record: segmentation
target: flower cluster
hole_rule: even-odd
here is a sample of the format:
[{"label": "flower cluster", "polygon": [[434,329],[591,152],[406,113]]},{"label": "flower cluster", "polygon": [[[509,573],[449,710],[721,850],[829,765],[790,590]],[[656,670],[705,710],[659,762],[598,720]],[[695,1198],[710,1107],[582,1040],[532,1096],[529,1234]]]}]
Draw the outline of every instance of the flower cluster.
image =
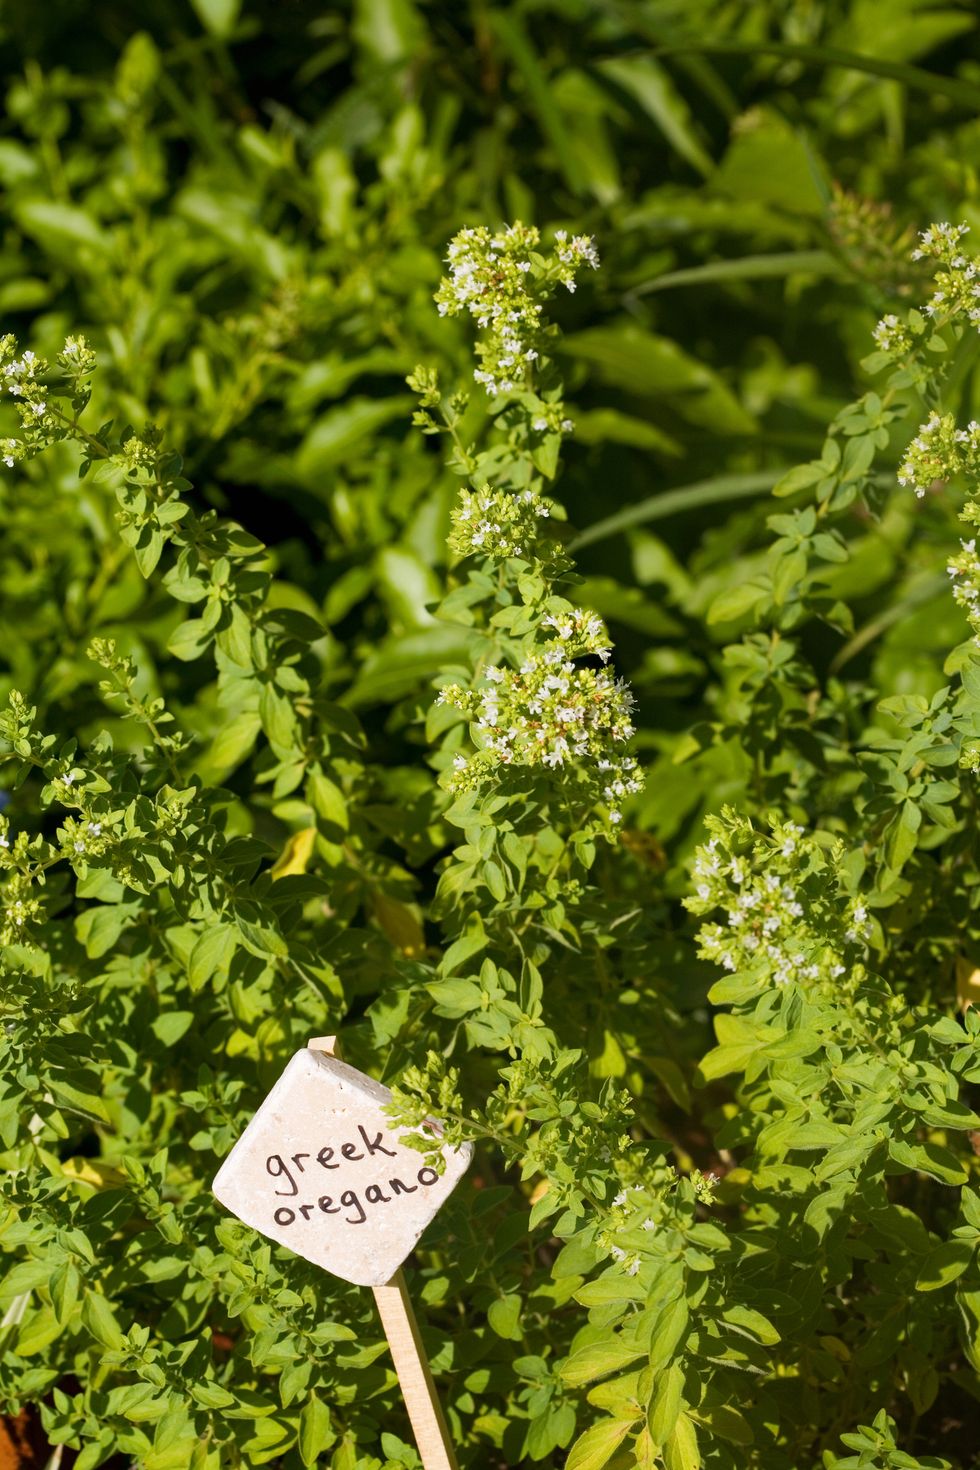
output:
[{"label": "flower cluster", "polygon": [[918,272],[909,266],[909,258],[916,236],[914,229],[897,219],[891,207],[886,203],[865,198],[833,183],[827,225],[834,243],[855,271],[866,279],[874,279],[879,288],[890,296],[907,297],[912,293]]},{"label": "flower cluster", "polygon": [[894,313],[884,315],[873,330],[873,339],[878,349],[897,359],[906,356],[912,349],[912,338],[907,328]]},{"label": "flower cluster", "polygon": [[30,926],[43,918],[43,906],[30,878],[18,872],[13,872],[0,889],[0,945],[6,946],[27,940]]},{"label": "flower cluster", "polygon": [[635,1239],[635,1233],[639,1231],[648,1234],[656,1230],[662,1210],[662,1201],[653,1198],[649,1190],[638,1184],[633,1184],[620,1191],[614,1198],[603,1227],[597,1235],[597,1245],[608,1254],[627,1276],[637,1276],[642,1265],[643,1253]]},{"label": "flower cluster", "polygon": [[638,1276],[645,1257],[658,1249],[654,1238],[671,1233],[677,1226],[676,1196],[679,1188],[687,1190],[696,1202],[708,1206],[713,1205],[717,1178],[696,1169],[682,1181],[671,1165],[648,1166],[643,1181],[627,1184],[613,1199],[596,1238],[596,1245],[608,1254],[627,1276]]},{"label": "flower cluster", "polygon": [[453,513],[449,547],[459,555],[478,555],[501,561],[511,557],[530,557],[539,533],[539,521],[550,516],[553,503],[531,488],[517,493],[485,487],[475,492],[463,488]]},{"label": "flower cluster", "polygon": [[17,343],[13,336],[9,334],[0,339],[0,375],[8,393],[19,400],[17,405],[24,429],[24,439],[4,439],[0,448],[4,464],[9,467],[25,456],[32,439],[39,438],[48,408],[43,380],[48,364],[29,350],[17,357]]},{"label": "flower cluster", "polygon": [[955,225],[939,222],[920,234],[920,247],[912,252],[912,259],[934,259],[942,268],[936,273],[936,289],[931,299],[922,309],[926,316],[947,320],[955,316],[964,316],[975,325],[980,325],[980,283],[976,261],[962,253],[959,242],[969,231],[967,224]]},{"label": "flower cluster", "polygon": [[[49,363],[27,349],[19,357],[16,339],[9,333],[0,339],[0,382],[17,401],[22,424],[22,437],[0,439],[0,458],[8,468],[38,452],[65,435],[69,421],[51,401],[52,391],[49,381]],[[95,367],[95,356],[82,337],[68,337],[56,363],[69,382],[53,391],[57,394],[70,393],[74,407],[84,406],[88,395],[83,381]]]},{"label": "flower cluster", "polygon": [[[964,319],[980,330],[980,264],[961,250],[961,241],[968,232],[968,226],[937,223],[919,235],[920,245],[912,253],[912,259],[935,261],[939,268],[935,275],[935,289],[930,299],[921,308],[921,315],[940,327],[951,321]],[[913,333],[895,314],[888,314],[877,323],[873,335],[876,347],[893,361],[908,357],[913,347]],[[915,333],[924,329],[922,318],[914,315],[910,318]]]},{"label": "flower cluster", "polygon": [[980,557],[976,549],[976,537],[961,542],[961,552],[948,561],[947,571],[952,580],[953,597],[957,604],[964,609],[974,631],[976,643],[980,644]]},{"label": "flower cluster", "polygon": [[684,901],[692,912],[703,915],[720,908],[726,911],[726,923],[704,923],[699,932],[699,955],[731,972],[748,971],[777,985],[838,980],[860,955],[872,928],[865,904],[842,891],[835,868],[836,852],[828,857],[825,848],[792,822],[771,818],[769,836],[755,831],[750,822],[726,807],[720,816],[706,819],[712,838],[698,849],[694,866],[695,893]]},{"label": "flower cluster", "polygon": [[89,858],[103,855],[109,849],[109,839],[102,820],[90,819],[79,822],[69,817],[57,834],[63,852],[73,863],[84,862]]},{"label": "flower cluster", "polygon": [[947,480],[959,473],[977,474],[980,470],[980,424],[975,419],[964,429],[958,429],[953,414],[942,415],[934,411],[920,429],[908,448],[897,477],[901,485],[911,487],[918,498],[922,498],[934,482]]},{"label": "flower cluster", "polygon": [[594,269],[598,269],[600,262],[594,239],[587,236],[576,236],[569,240],[567,232],[563,230],[555,231],[555,251],[559,264],[556,277],[572,293],[576,288],[576,274],[584,263]]},{"label": "flower cluster", "polygon": [[594,243],[589,237],[576,237],[570,241],[564,231],[558,233],[554,250],[547,257],[538,252],[541,237],[537,229],[516,222],[495,235],[486,227],[464,229],[450,243],[448,254],[449,275],[442,281],[436,299],[441,315],[455,315],[468,310],[485,334],[475,346],[482,363],[473,374],[491,396],[530,387],[534,365],[541,355],[545,336],[541,304],[559,283],[574,291],[576,273],[586,264],[597,269],[599,262]]},{"label": "flower cluster", "polygon": [[457,754],[449,783],[452,792],[476,789],[501,766],[572,767],[579,778],[586,780],[609,809],[608,820],[614,826],[621,821],[621,801],[643,787],[635,759],[615,750],[633,736],[633,697],[626,685],[609,671],[577,666],[573,659],[590,653],[605,661],[609,658],[608,637],[601,618],[554,599],[542,623],[555,631],[541,652],[530,653],[518,670],[493,666],[485,670],[486,685],[469,691],[454,683],[441,689],[439,702],[461,710],[473,723],[478,749],[472,757]]}]

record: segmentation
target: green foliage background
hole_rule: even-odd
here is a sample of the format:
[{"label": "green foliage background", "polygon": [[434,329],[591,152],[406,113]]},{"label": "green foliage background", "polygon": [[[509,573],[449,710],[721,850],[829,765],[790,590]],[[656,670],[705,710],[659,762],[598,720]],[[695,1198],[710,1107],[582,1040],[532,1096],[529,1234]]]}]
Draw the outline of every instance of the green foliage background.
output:
[{"label": "green foliage background", "polygon": [[[876,884],[878,965],[893,1000],[953,1017],[957,967],[980,961],[970,798],[950,850],[915,838],[900,781],[872,798],[857,752],[904,739],[878,699],[937,694],[948,654],[968,633],[943,569],[957,535],[955,497],[922,510],[893,476],[921,408],[879,429],[874,469],[839,526],[847,548],[791,620],[792,659],[766,626],[773,485],[824,453],[825,425],[868,386],[861,366],[877,318],[926,299],[928,274],[908,259],[914,231],[939,218],[980,223],[980,55],[974,6],[899,0],[816,3],[435,3],[53,4],[5,6],[0,25],[7,108],[1,138],[0,325],[53,359],[67,333],[85,333],[101,358],[89,423],[154,424],[182,460],[194,512],[219,511],[269,547],[270,606],[311,659],[330,750],[297,747],[288,698],[215,682],[214,663],[178,632],[189,610],[119,536],[113,485],[78,475],[78,449],[68,443],[6,475],[0,487],[0,680],[36,706],[38,728],[85,746],[104,729],[140,770],[145,737],[103,693],[88,642],[111,637],[194,740],[181,773],[222,789],[222,841],[238,837],[243,884],[259,859],[303,880],[277,902],[297,973],[240,950],[231,970],[190,890],[151,922],[111,887],[60,888],[45,940],[63,985],[16,958],[4,988],[10,1056],[3,1086],[9,1190],[1,1383],[11,1412],[35,1404],[47,1436],[90,1466],[413,1465],[409,1431],[368,1298],[226,1224],[206,1193],[216,1164],[287,1058],[309,1035],[342,1029],[350,1060],[390,1082],[434,1047],[462,1069],[467,1103],[481,1107],[515,1043],[475,1029],[439,955],[462,931],[436,884],[456,841],[426,727],[436,675],[466,664],[470,635],[435,613],[451,573],[446,543],[459,479],[414,427],[406,377],[420,361],[458,383],[472,375],[469,327],[433,311],[447,241],[463,225],[514,219],[596,235],[603,269],[560,303],[557,354],[575,427],[559,481],[583,604],[605,616],[635,694],[647,790],[628,807],[621,843],[596,858],[592,906],[574,920],[548,892],[543,1015],[564,1046],[586,1050],[579,1098],[627,1089],[636,1145],[665,1139],[669,1161],[725,1175],[707,1220],[750,1221],[764,1266],[737,1322],[752,1341],[717,1393],[694,1410],[656,1465],[691,1467],[975,1464],[980,1277],[964,1264],[958,1317],[943,1256],[925,1321],[913,1283],[958,1226],[956,1187],[978,1175],[968,1128],[927,1122],[908,1146],[955,1149],[937,1173],[910,1168],[890,1206],[856,1170],[838,1228],[803,1267],[793,1253],[806,1209],[826,1188],[788,1141],[762,1165],[736,1120],[765,1106],[698,1065],[713,1045],[711,984],[682,903],[705,814],[728,804],[757,819],[775,805],[862,846]],[[627,1299],[598,1287],[585,1243],[559,1266],[547,1221],[527,1222],[536,1186],[489,1141],[416,1260],[413,1287],[464,1465],[564,1464],[573,1434],[595,1428],[575,1466],[625,1465],[638,1385],[591,1387],[633,1356],[561,1372],[570,1355],[609,1340]],[[4,808],[14,827],[53,832],[32,776]],[[952,371],[959,418],[973,418],[980,389],[968,340]],[[910,1457],[854,1431],[884,1409]],[[489,433],[485,402],[473,399],[467,433]],[[471,874],[474,903],[488,910],[498,895]],[[795,564],[774,600],[794,602]]]}]

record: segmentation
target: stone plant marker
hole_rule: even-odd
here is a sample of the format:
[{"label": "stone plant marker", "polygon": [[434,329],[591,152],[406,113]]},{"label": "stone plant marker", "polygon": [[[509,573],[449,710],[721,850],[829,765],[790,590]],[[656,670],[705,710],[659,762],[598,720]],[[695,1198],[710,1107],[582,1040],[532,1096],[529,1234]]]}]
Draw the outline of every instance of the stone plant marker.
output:
[{"label": "stone plant marker", "polygon": [[387,1088],[338,1059],[335,1037],[312,1039],[306,1049],[296,1052],[216,1175],[211,1189],[218,1200],[243,1222],[318,1266],[350,1282],[372,1287],[425,1470],[456,1470],[456,1461],[400,1266],[469,1166],[473,1146],[441,1149],[446,1167],[441,1175],[424,1163],[422,1154],[404,1146],[383,1109],[391,1095]]}]

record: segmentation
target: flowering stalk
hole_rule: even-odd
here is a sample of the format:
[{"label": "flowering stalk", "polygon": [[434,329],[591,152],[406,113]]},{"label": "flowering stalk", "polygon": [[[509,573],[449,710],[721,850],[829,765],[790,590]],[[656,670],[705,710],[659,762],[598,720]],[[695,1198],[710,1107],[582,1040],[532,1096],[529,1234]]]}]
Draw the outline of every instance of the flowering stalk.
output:
[{"label": "flowering stalk", "polygon": [[[973,330],[980,328],[980,263],[962,246],[969,227],[939,222],[923,232],[913,258],[936,262],[936,290],[920,311],[909,311],[904,322],[891,315],[878,324],[875,335],[881,349],[869,366],[892,366],[892,383],[897,387],[909,383],[924,387],[924,395],[936,399],[947,378],[955,388],[958,379],[955,362],[966,362]],[[966,483],[966,495],[958,517],[975,531],[980,527],[980,423],[973,419],[960,428],[956,415],[937,402],[908,446],[897,474],[899,484],[912,489],[918,499],[952,481]],[[973,773],[980,772],[980,665],[980,564],[974,535],[961,540],[960,551],[947,560],[954,601],[965,611],[973,637],[951,656],[947,668],[961,673],[961,690],[951,717],[960,766]],[[935,354],[947,353],[947,335],[957,347],[953,370],[937,366]]]},{"label": "flowering stalk", "polygon": [[[458,393],[444,408],[435,375],[420,367],[410,380],[423,399],[416,421],[429,432],[439,432],[430,410],[441,409],[445,431],[454,434],[459,462],[468,477],[453,511],[450,547],[461,559],[474,558],[478,567],[465,577],[467,611],[491,601],[486,623],[493,639],[478,660],[473,683],[449,682],[441,688],[438,704],[466,717],[475,751],[454,750],[444,785],[456,797],[498,789],[508,772],[555,773],[566,818],[574,824],[577,849],[599,832],[611,838],[622,821],[622,803],[642,786],[636,760],[623,749],[634,733],[631,692],[604,667],[611,657],[609,635],[600,617],[560,597],[558,588],[571,567],[549,527],[561,509],[543,493],[545,480],[555,472],[559,436],[572,428],[564,413],[560,380],[545,352],[556,331],[544,317],[544,304],[559,284],[573,291],[582,265],[599,268],[593,241],[559,232],[551,251],[541,252],[539,231],[517,223],[496,234],[483,227],[461,231],[448,248],[449,271],[436,296],[442,314],[471,313],[479,327],[477,379],[496,400],[493,412],[505,433],[504,442],[481,452],[462,443],[459,428],[466,398]],[[580,662],[591,656],[601,664],[597,669]]]},{"label": "flowering stalk", "polygon": [[[493,362],[495,441],[484,448],[465,440],[466,394],[443,397],[435,372],[419,366],[409,381],[422,400],[415,421],[426,432],[451,438],[451,464],[465,478],[452,513],[450,546],[461,561],[439,614],[469,630],[473,653],[470,674],[443,682],[428,722],[431,735],[442,740],[438,760],[449,803],[445,816],[467,836],[444,865],[438,895],[452,927],[433,993],[442,1012],[464,1017],[473,1043],[517,1054],[484,1105],[469,1108],[459,1093],[459,1074],[433,1051],[424,1069],[408,1069],[396,1090],[396,1116],[417,1129],[431,1112],[448,1119],[448,1138],[491,1137],[531,1177],[540,1172],[548,1179],[548,1195],[535,1207],[535,1220],[564,1209],[569,1220],[579,1219],[585,1206],[608,1209],[607,1182],[584,1168],[586,1157],[615,1161],[624,1126],[628,1096],[606,1088],[601,1109],[583,1093],[573,1116],[567,1109],[568,1091],[588,1088],[578,1048],[564,1047],[543,1016],[544,951],[536,935],[547,922],[565,933],[569,950],[581,947],[565,913],[589,892],[570,870],[593,865],[597,835],[615,841],[624,802],[642,787],[638,764],[625,748],[633,733],[631,694],[609,671],[610,638],[602,619],[559,595],[572,566],[554,532],[564,512],[543,490],[556,467],[562,385],[543,349],[556,335],[542,308],[557,283],[573,288],[576,268],[599,263],[591,241],[559,237],[551,254],[538,253],[538,233],[516,224],[496,236],[484,229],[463,231],[449,248],[450,274],[436,296],[445,315],[468,309],[488,336],[477,346],[483,363]],[[477,978],[457,975],[468,955],[486,950]],[[520,348],[521,386],[500,374]],[[554,1115],[551,1125],[530,1130],[526,1123]],[[431,1148],[431,1138],[419,1133],[418,1147]]]}]

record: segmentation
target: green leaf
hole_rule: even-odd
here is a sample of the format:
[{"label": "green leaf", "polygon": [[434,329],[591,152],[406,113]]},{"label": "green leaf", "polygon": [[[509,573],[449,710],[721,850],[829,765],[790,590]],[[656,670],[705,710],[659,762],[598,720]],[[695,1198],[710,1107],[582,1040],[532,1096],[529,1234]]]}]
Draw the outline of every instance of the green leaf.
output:
[{"label": "green leaf", "polygon": [[385,546],[376,554],[375,565],[378,589],[386,604],[393,624],[407,629],[430,626],[435,620],[427,606],[438,603],[442,589],[432,569],[413,548],[402,546]]},{"label": "green leaf", "polygon": [[194,1023],[195,1017],[194,1013],[190,1011],[174,1011],[157,1016],[153,1021],[151,1029],[165,1047],[173,1046],[185,1035]]},{"label": "green leaf", "polygon": [[74,1112],[102,1123],[108,1123],[110,1119],[106,1106],[100,1094],[97,1077],[81,1070],[68,1072],[58,1070],[50,1072],[47,1080],[49,1088],[58,1104]]},{"label": "green leaf", "polygon": [[684,1372],[678,1364],[672,1364],[664,1371],[656,1375],[653,1395],[649,1408],[649,1424],[651,1436],[656,1444],[664,1445],[672,1435],[681,1409],[684,1383]]},{"label": "green leaf", "polygon": [[482,922],[478,921],[466,932],[449,945],[443,956],[439,966],[440,973],[446,976],[450,975],[469,959],[486,948],[488,940]]},{"label": "green leaf", "polygon": [[750,581],[742,581],[723,592],[713,601],[708,611],[707,620],[709,625],[737,621],[749,613],[762,601],[767,597],[769,590],[765,583]]},{"label": "green leaf", "polygon": [[771,1346],[780,1341],[780,1335],[764,1315],[753,1309],[740,1305],[735,1305],[723,1311],[723,1320],[733,1327],[767,1346]]},{"label": "green leaf", "polygon": [[45,1307],[38,1311],[31,1312],[21,1323],[17,1334],[15,1351],[18,1357],[27,1358],[44,1351],[53,1342],[63,1334],[64,1328],[53,1309]]},{"label": "green leaf", "polygon": [[849,1182],[843,1182],[825,1189],[821,1189],[807,1206],[804,1216],[805,1225],[821,1240],[838,1221],[846,1217],[847,1206],[854,1192],[854,1186]]},{"label": "green leaf", "polygon": [[197,759],[196,768],[202,780],[208,783],[219,784],[231,774],[252,751],[261,728],[261,721],[257,713],[243,712],[232,713],[207,750]]},{"label": "green leaf", "polygon": [[245,669],[252,668],[252,625],[241,607],[238,603],[231,605],[229,625],[221,629],[216,636],[216,643],[219,649],[239,667]]},{"label": "green leaf", "polygon": [[331,1415],[328,1406],[315,1394],[311,1394],[301,1412],[299,1420],[298,1449],[303,1466],[313,1466],[317,1464],[318,1456],[337,1438],[331,1426]]},{"label": "green leaf", "polygon": [[78,1298],[81,1285],[80,1273],[72,1261],[66,1260],[61,1263],[50,1279],[50,1291],[53,1306],[59,1322],[64,1323],[70,1317]]},{"label": "green leaf", "polygon": [[961,1207],[965,1220],[974,1227],[980,1229],[980,1196],[975,1189],[964,1189],[961,1193]]},{"label": "green leaf", "polygon": [[913,1146],[894,1139],[889,1142],[889,1157],[906,1169],[922,1172],[950,1185],[961,1185],[967,1183],[967,1175],[960,1161],[948,1150],[937,1144],[930,1142]]},{"label": "green leaf", "polygon": [[695,1427],[692,1420],[682,1412],[677,1419],[673,1433],[664,1447],[664,1462],[667,1470],[700,1470],[701,1460]]},{"label": "green leaf", "polygon": [[98,905],[85,910],[75,919],[75,932],[90,958],[99,958],[115,946],[125,926],[133,918],[133,908],[127,905]]},{"label": "green leaf", "polygon": [[18,223],[27,233],[49,248],[59,251],[76,251],[81,247],[95,251],[104,256],[111,251],[110,238],[89,212],[73,205],[52,200],[30,199],[17,202],[13,211]]},{"label": "green leaf", "polygon": [[785,498],[803,489],[807,489],[817,484],[827,473],[826,467],[821,461],[813,461],[794,467],[781,477],[773,488],[773,496],[781,498]]},{"label": "green leaf", "polygon": [[[777,278],[796,274],[817,275],[841,275],[845,271],[840,261],[824,250],[800,250],[790,252],[741,256],[727,260],[713,261],[704,265],[666,272],[631,289],[630,294],[635,296],[687,286],[699,286],[719,282]],[[814,466],[802,465],[789,471],[773,492],[778,495],[786,495],[816,483],[827,472],[821,465],[810,478]],[[792,485],[785,484],[800,471],[799,476]],[[802,477],[804,471],[809,473],[807,479]]]},{"label": "green leaf", "polygon": [[559,1403],[551,1402],[543,1414],[539,1414],[528,1423],[523,1452],[535,1461],[544,1459],[556,1449],[566,1446],[575,1430],[575,1409],[570,1402]]},{"label": "green leaf", "polygon": [[690,1409],[689,1414],[693,1421],[706,1427],[713,1436],[741,1446],[751,1445],[754,1441],[754,1435],[750,1424],[742,1413],[731,1405],[719,1404],[708,1406],[703,1404],[696,1409]]},{"label": "green leaf", "polygon": [[262,687],[259,699],[259,713],[263,728],[271,744],[281,751],[290,751],[298,730],[299,721],[291,699],[273,685],[266,683]]},{"label": "green leaf", "polygon": [[171,634],[167,644],[168,650],[177,658],[186,662],[196,661],[209,646],[212,636],[205,627],[201,619],[187,619]]},{"label": "green leaf", "polygon": [[645,1289],[634,1280],[623,1277],[622,1272],[616,1271],[608,1275],[602,1275],[586,1283],[574,1293],[576,1300],[587,1306],[605,1306],[615,1302],[621,1303],[627,1300],[643,1300],[646,1294]]},{"label": "green leaf", "polygon": [[595,523],[581,532],[572,540],[570,549],[574,550],[642,524],[699,509],[710,505],[732,503],[771,491],[781,472],[771,471],[720,476],[667,490],[623,509]]},{"label": "green leaf", "polygon": [[313,771],[308,778],[307,790],[310,802],[319,816],[342,832],[348,832],[350,825],[350,821],[347,801],[341,788],[321,771]]},{"label": "green leaf", "polygon": [[710,174],[714,165],[695,128],[687,105],[663,67],[650,57],[634,56],[630,57],[604,59],[596,66],[596,75],[612,82],[640,105],[678,154],[704,177]]},{"label": "green leaf", "polygon": [[330,410],[316,422],[304,439],[296,455],[296,470],[303,483],[315,492],[325,493],[328,472],[356,452],[391,421],[405,422],[415,403],[410,397],[400,396],[382,399],[353,398],[341,406]]},{"label": "green leaf", "polygon": [[706,1083],[731,1074],[743,1071],[748,1063],[759,1052],[760,1042],[741,1042],[716,1047],[700,1060],[698,1071],[702,1082]]},{"label": "green leaf", "polygon": [[491,859],[482,864],[481,870],[484,881],[493,898],[498,902],[504,902],[507,896],[507,889],[502,870],[498,864]]},{"label": "green leaf", "polygon": [[235,28],[241,8],[241,0],[190,0],[198,17],[209,33],[221,39],[227,39]]},{"label": "green leaf", "polygon": [[632,1362],[643,1356],[644,1349],[625,1343],[619,1337],[581,1347],[569,1357],[559,1370],[560,1376],[571,1386],[576,1387],[613,1372],[620,1371]]},{"label": "green leaf", "polygon": [[890,869],[894,872],[900,872],[917,845],[917,834],[921,825],[921,810],[912,800],[905,800],[887,827],[884,845],[886,860]]},{"label": "green leaf", "polygon": [[677,1298],[666,1306],[658,1318],[650,1343],[649,1354],[649,1363],[652,1368],[657,1369],[670,1362],[686,1336],[689,1322],[689,1309],[685,1298]]},{"label": "green leaf", "polygon": [[104,1296],[90,1289],[84,1296],[81,1314],[83,1324],[94,1338],[105,1347],[113,1351],[119,1351],[124,1347],[125,1339],[109,1303]]},{"label": "green leaf", "polygon": [[145,578],[149,578],[157,566],[161,554],[166,543],[166,538],[160,530],[152,527],[145,527],[139,541],[133,548],[136,561],[141,575]]},{"label": "green leaf", "polygon": [[[782,606],[796,590],[808,572],[808,559],[804,548],[799,548],[780,556],[775,561],[772,577],[772,585],[773,599],[777,606]],[[712,607],[709,619],[720,620]]]},{"label": "green leaf", "polygon": [[501,1338],[520,1341],[522,1337],[522,1331],[520,1323],[522,1300],[520,1296],[512,1293],[492,1302],[487,1313],[487,1319],[493,1331]]},{"label": "green leaf", "polygon": [[766,204],[799,216],[817,218],[825,212],[829,191],[827,182],[813,154],[812,147],[802,131],[795,128],[774,108],[763,106],[753,111],[748,125],[735,134],[713,180],[715,190],[739,200]]},{"label": "green leaf", "polygon": [[609,1461],[636,1423],[636,1419],[608,1419],[587,1430],[574,1442],[565,1464],[565,1470],[600,1470]]},{"label": "green leaf", "polygon": [[234,928],[226,924],[215,924],[204,930],[195,943],[190,955],[187,968],[188,983],[192,991],[198,991],[217,973],[226,969],[234,953],[238,937]]},{"label": "green leaf", "polygon": [[935,1247],[926,1258],[917,1276],[916,1287],[918,1291],[933,1291],[948,1285],[964,1273],[969,1266],[975,1254],[975,1242],[952,1240]]}]

